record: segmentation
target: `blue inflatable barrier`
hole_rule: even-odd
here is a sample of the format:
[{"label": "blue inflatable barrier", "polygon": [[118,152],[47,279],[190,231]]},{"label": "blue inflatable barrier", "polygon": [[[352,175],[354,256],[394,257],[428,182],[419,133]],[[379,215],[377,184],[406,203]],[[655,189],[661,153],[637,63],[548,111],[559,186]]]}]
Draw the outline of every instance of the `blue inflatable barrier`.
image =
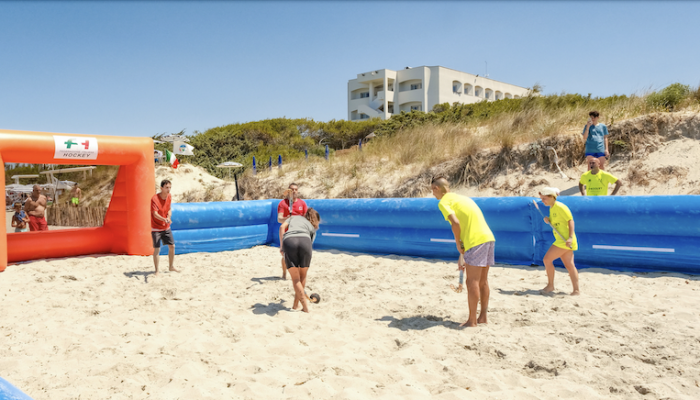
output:
[{"label": "blue inflatable barrier", "polygon": [[0,400],[31,400],[33,399],[21,391],[4,379],[0,377]]},{"label": "blue inflatable barrier", "polygon": [[270,200],[261,200],[257,201],[225,202],[191,203],[176,203],[172,204],[172,230],[200,229],[269,224],[271,215],[271,204],[274,202]]},{"label": "blue inflatable barrier", "polygon": [[[314,246],[318,248],[343,250],[381,254],[392,254],[416,256],[428,258],[457,259],[458,255],[450,225],[442,216],[436,199],[422,198],[418,199],[344,199],[308,200],[307,204],[321,213],[322,221]],[[531,264],[534,256],[532,226],[532,218],[526,203],[521,198],[474,199],[484,213],[485,217],[497,240],[496,257],[500,262],[515,264]],[[273,245],[279,246],[279,224],[275,224],[273,231]]]},{"label": "blue inflatable barrier", "polygon": [[[638,196],[580,197],[559,197],[572,210],[580,249],[575,253],[577,267],[595,267],[700,273],[700,196]],[[392,254],[455,260],[458,255],[449,223],[445,221],[437,206],[438,200],[431,198],[414,199],[345,199],[307,200],[307,204],[320,212],[322,221],[314,247],[378,254]],[[212,252],[239,249],[264,244],[279,246],[279,224],[276,219],[279,200],[241,202],[173,204],[173,229],[177,254],[202,251]],[[542,259],[554,240],[551,228],[546,225],[529,197],[507,197],[503,198],[474,198],[496,238],[496,261],[500,263],[527,265],[542,265]],[[549,209],[537,199],[541,211],[548,216]]]},{"label": "blue inflatable barrier", "polygon": [[[634,270],[672,271],[686,273],[700,273],[700,196],[616,196],[580,197],[559,197],[560,201],[569,207],[574,217],[576,233],[580,249],[574,253],[577,267],[597,267]],[[553,240],[551,228],[544,224],[535,209],[534,214],[538,216],[539,224],[535,227],[536,249],[536,258],[538,265]],[[540,203],[540,208],[546,216],[549,209]]]},{"label": "blue inflatable barrier", "polygon": [[[236,250],[270,243],[271,207],[274,201],[268,200],[259,201],[194,203],[172,204],[172,216],[173,222],[171,226],[176,244],[176,254],[180,254],[196,252],[214,252]],[[159,254],[164,255],[168,253],[168,246],[162,246]]]}]

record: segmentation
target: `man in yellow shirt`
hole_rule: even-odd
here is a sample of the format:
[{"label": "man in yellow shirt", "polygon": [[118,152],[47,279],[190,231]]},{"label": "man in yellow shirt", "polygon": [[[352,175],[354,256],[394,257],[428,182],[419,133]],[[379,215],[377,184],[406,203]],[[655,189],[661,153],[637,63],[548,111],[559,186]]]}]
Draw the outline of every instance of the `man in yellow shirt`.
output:
[{"label": "man in yellow shirt", "polygon": [[[490,292],[487,278],[490,265],[494,265],[495,245],[495,239],[481,211],[474,201],[469,198],[449,192],[449,183],[444,177],[437,177],[432,180],[431,185],[432,194],[439,200],[438,206],[444,217],[451,225],[457,248],[464,266],[460,265],[460,270],[465,269],[467,274],[466,284],[468,293],[469,315],[468,320],[459,326],[474,327],[479,323],[487,323],[487,312]],[[477,307],[481,301],[481,312],[477,320]]]},{"label": "man in yellow shirt", "polygon": [[[580,177],[579,188],[582,196],[604,196],[608,195],[608,185],[612,183],[616,184],[611,195],[616,195],[623,182],[608,172],[600,169],[600,161],[594,158],[589,161],[590,170],[586,172]],[[584,185],[586,190],[584,191]]]}]

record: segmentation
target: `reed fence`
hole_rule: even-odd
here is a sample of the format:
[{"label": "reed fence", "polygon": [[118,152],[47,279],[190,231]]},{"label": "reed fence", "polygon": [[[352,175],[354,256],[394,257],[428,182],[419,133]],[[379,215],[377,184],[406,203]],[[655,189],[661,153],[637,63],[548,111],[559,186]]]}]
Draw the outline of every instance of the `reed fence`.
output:
[{"label": "reed fence", "polygon": [[86,227],[98,227],[103,225],[104,219],[107,209],[106,207],[75,207],[67,205],[53,205],[46,208],[46,219],[48,225],[59,226]]}]

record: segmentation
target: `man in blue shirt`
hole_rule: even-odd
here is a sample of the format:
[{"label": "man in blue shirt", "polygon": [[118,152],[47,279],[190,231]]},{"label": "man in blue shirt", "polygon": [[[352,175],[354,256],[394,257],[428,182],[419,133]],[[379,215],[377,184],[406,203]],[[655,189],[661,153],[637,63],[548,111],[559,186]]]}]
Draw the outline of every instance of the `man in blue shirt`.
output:
[{"label": "man in blue shirt", "polygon": [[590,161],[593,159],[598,159],[600,163],[600,169],[605,171],[605,162],[609,156],[608,137],[609,133],[606,124],[598,123],[599,117],[599,111],[591,111],[589,114],[589,119],[582,133],[585,144],[585,154],[590,171]]}]

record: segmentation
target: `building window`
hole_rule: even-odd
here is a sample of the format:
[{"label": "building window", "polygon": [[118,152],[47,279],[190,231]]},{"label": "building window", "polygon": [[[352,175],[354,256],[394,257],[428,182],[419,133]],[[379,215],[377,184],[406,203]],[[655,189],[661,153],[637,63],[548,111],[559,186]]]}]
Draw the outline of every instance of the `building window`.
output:
[{"label": "building window", "polygon": [[421,111],[421,105],[414,105],[412,106],[411,107],[411,111]]},{"label": "building window", "polygon": [[469,95],[473,94],[472,93],[471,86],[465,84],[464,89],[464,94]]},{"label": "building window", "polygon": [[369,116],[366,114],[362,113],[361,112],[359,120],[360,119],[369,119]]},{"label": "building window", "polygon": [[416,84],[411,84],[410,86],[410,90],[415,90],[422,89],[422,83],[418,83]]},{"label": "building window", "polygon": [[369,98],[369,92],[361,92],[360,94],[360,98]]}]

